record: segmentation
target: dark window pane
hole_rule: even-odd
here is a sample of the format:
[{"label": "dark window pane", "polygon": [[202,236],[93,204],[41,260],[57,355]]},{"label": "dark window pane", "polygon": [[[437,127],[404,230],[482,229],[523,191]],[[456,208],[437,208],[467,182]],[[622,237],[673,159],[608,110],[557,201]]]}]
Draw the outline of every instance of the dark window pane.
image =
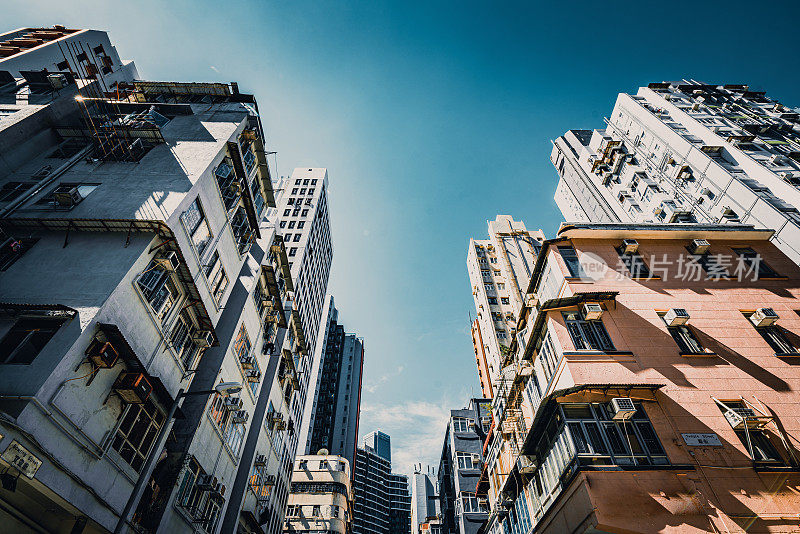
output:
[{"label": "dark window pane", "polygon": [[627,455],[629,454],[628,450],[623,441],[623,438],[619,431],[617,424],[612,422],[608,422],[603,424],[604,429],[610,445],[612,453],[615,455]]},{"label": "dark window pane", "polygon": [[584,275],[582,268],[581,268],[577,254],[574,248],[570,246],[559,246],[558,249],[567,267],[571,277],[583,277]]},{"label": "dark window pane", "polygon": [[588,453],[589,449],[586,438],[581,427],[580,423],[568,423],[569,431],[578,454]]},{"label": "dark window pane", "polygon": [[597,423],[592,423],[586,422],[584,425],[590,443],[592,448],[592,452],[596,454],[607,454],[607,450],[604,442],[603,442],[599,427]]},{"label": "dark window pane", "polygon": [[635,424],[649,453],[657,456],[665,454],[663,449],[653,428],[649,422],[639,421],[635,423]]}]

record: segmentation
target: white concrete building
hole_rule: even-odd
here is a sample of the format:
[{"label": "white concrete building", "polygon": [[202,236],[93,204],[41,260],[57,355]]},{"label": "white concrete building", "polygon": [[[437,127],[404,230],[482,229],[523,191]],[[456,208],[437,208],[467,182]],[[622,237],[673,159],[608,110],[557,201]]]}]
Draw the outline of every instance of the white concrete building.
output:
[{"label": "white concrete building", "polygon": [[286,517],[284,523],[283,532],[300,533],[328,533],[345,534],[350,532],[352,505],[352,492],[350,466],[346,458],[337,455],[317,454],[298,456],[295,460],[291,483],[291,492],[288,499]]},{"label": "white concrete building", "polygon": [[800,109],[790,109],[765,95],[764,91],[753,91],[744,85],[710,85],[685,80],[678,82],[653,83],[639,89],[636,95],[620,93],[606,128],[599,130],[571,130],[554,141],[551,159],[560,176],[555,199],[566,220],[599,222],[744,223],[777,230],[773,241],[796,262],[800,260]]},{"label": "white concrete building", "polygon": [[[63,85],[11,74],[12,81],[0,84],[0,347],[0,468],[8,474],[0,523],[16,532],[106,532],[114,527],[149,454],[160,458],[132,519],[138,530],[148,532],[280,532],[311,359],[316,331],[328,278],[331,254],[324,169],[309,173],[321,184],[291,221],[306,220],[303,238],[284,244],[256,101],[233,84],[135,81],[130,75],[110,93],[97,50],[87,56],[93,68],[69,66],[74,75]],[[166,422],[166,413],[181,392],[201,393],[222,382],[241,382],[243,390],[231,399],[209,394],[185,396],[163,451],[156,448],[155,437]],[[31,48],[31,64],[14,63],[15,73],[50,65]],[[118,75],[136,72],[132,61]]]},{"label": "white concrete building", "polygon": [[528,231],[523,221],[515,221],[511,216],[498,215],[494,221],[488,221],[489,240],[470,239],[467,255],[467,265],[476,310],[479,335],[473,335],[473,341],[482,340],[483,347],[476,347],[476,354],[479,358],[478,365],[483,393],[486,398],[491,398],[494,384],[503,365],[503,361],[515,333],[516,322],[519,312],[523,308],[525,293],[536,259],[540,244],[545,238],[541,231]]}]

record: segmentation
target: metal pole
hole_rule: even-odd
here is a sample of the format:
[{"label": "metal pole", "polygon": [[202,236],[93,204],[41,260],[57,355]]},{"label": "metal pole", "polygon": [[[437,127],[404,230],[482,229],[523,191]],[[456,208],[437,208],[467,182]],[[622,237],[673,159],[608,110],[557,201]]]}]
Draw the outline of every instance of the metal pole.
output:
[{"label": "metal pole", "polygon": [[184,397],[184,390],[180,389],[177,394],[158,436],[155,443],[152,447],[142,471],[121,515],[115,528],[114,534],[122,534],[124,528],[129,519],[130,515],[139,501],[145,485],[149,480],[152,474],[158,456],[163,448],[180,400]]}]

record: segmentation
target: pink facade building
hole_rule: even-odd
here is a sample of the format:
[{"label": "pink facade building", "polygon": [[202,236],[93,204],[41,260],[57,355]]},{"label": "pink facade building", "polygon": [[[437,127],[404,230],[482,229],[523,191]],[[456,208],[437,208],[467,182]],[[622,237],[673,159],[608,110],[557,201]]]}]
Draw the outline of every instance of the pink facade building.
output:
[{"label": "pink facade building", "polygon": [[769,241],[773,231],[741,226],[564,223],[554,239],[544,241],[493,404],[494,430],[487,445],[486,471],[478,486],[493,510],[485,532],[584,533],[679,533],[800,532],[800,268]]}]

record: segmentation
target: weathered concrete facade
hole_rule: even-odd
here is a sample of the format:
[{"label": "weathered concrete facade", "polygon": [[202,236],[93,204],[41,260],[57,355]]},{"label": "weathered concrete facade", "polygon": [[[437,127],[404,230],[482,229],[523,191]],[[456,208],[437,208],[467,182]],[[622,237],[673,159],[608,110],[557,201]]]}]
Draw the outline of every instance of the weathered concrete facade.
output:
[{"label": "weathered concrete facade", "polygon": [[291,483],[291,491],[287,504],[286,519],[283,532],[315,533],[320,532],[343,534],[350,532],[352,508],[352,494],[350,465],[346,458],[335,455],[298,455],[295,460]]}]

